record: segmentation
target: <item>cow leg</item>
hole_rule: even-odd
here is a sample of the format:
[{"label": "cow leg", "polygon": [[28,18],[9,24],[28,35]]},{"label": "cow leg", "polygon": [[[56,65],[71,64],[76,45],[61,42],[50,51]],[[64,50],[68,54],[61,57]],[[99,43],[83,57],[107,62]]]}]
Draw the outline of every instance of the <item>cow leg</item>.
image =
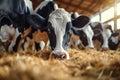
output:
[{"label": "cow leg", "polygon": [[40,41],[40,47],[42,51],[45,47],[45,45],[44,41]]}]

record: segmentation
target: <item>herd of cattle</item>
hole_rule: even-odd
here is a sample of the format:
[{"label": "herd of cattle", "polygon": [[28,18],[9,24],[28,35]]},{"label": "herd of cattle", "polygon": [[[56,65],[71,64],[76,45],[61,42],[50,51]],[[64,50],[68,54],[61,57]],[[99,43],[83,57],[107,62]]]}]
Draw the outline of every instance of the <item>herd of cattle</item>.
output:
[{"label": "herd of cattle", "polygon": [[120,37],[119,30],[114,31],[111,29],[111,25],[109,25],[105,23],[95,22],[91,22],[90,18],[87,16],[78,14],[77,12],[68,12],[64,9],[63,8],[59,8],[57,4],[52,0],[44,0],[34,11],[33,9],[31,0],[0,0],[0,46],[4,46],[5,50],[9,52],[15,52],[19,50],[21,48],[24,50],[28,48],[38,51],[42,49],[50,47],[52,51],[50,56],[55,58],[68,59],[69,59],[69,55],[68,50],[69,47],[76,47],[79,45],[88,46],[86,47],[94,48],[94,41],[97,40],[101,43],[101,49],[104,50],[110,49],[115,50],[117,49],[120,41]]}]

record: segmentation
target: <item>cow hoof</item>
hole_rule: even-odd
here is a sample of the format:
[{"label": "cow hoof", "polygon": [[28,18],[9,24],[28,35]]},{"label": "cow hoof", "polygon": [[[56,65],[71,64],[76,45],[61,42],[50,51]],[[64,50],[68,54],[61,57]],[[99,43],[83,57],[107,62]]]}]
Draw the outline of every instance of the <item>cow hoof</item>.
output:
[{"label": "cow hoof", "polygon": [[51,53],[50,56],[51,59],[59,59],[64,60],[62,59],[67,59],[67,57],[66,53],[63,53],[59,52],[57,53]]},{"label": "cow hoof", "polygon": [[107,51],[109,49],[107,48],[102,48],[101,51]]}]

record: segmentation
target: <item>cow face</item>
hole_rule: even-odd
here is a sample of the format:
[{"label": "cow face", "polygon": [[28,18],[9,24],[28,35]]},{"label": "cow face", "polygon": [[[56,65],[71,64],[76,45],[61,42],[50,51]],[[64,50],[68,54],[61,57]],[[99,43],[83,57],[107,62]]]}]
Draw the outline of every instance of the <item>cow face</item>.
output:
[{"label": "cow face", "polygon": [[120,42],[120,33],[116,31],[111,35],[111,37],[109,39],[109,43],[108,44],[110,49],[115,50],[117,49]]},{"label": "cow face", "polygon": [[94,22],[89,25],[92,27],[94,34],[93,40],[99,40],[102,45],[101,48],[102,46],[102,50],[108,50],[109,46],[108,45],[109,42],[108,41],[112,33],[113,33],[111,25],[109,25],[106,23]]},{"label": "cow face", "polygon": [[[68,12],[61,8],[59,8],[57,9],[50,14],[49,17],[47,26],[48,30],[48,34],[50,42],[51,47],[53,51],[52,52],[51,56],[54,56],[56,58],[69,59],[69,55],[67,49],[68,49],[68,45],[70,40],[71,34],[71,27],[72,29],[74,25],[76,30],[77,29],[84,27],[82,26],[85,26],[85,22],[87,24],[89,21],[88,17],[82,16],[79,17],[72,21],[71,18],[70,14]],[[81,23],[84,21],[84,24]]]},{"label": "cow face", "polygon": [[[60,57],[59,56],[63,58],[66,57],[68,60],[69,56],[67,50],[69,39],[70,41],[70,37],[71,33],[70,33],[72,25],[71,20],[69,13],[68,13],[63,9],[59,9],[50,14],[48,22],[49,22],[48,25],[49,30],[48,34],[50,39],[50,44],[53,50],[53,51],[52,53],[56,55],[57,53],[58,55],[56,56]],[[63,54],[65,55],[62,55]]]}]

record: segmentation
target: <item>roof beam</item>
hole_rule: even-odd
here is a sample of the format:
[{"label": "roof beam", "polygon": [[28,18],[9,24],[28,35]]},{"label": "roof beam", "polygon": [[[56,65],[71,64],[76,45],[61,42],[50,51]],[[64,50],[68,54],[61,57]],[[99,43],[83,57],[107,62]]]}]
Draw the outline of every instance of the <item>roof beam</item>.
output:
[{"label": "roof beam", "polygon": [[86,8],[78,6],[77,4],[77,6],[72,4],[71,5],[68,3],[61,0],[57,0],[56,2],[63,3],[63,4],[72,6],[77,9],[79,8],[80,9],[88,11],[88,12],[94,14],[92,13],[96,13],[92,10],[90,10]]}]

